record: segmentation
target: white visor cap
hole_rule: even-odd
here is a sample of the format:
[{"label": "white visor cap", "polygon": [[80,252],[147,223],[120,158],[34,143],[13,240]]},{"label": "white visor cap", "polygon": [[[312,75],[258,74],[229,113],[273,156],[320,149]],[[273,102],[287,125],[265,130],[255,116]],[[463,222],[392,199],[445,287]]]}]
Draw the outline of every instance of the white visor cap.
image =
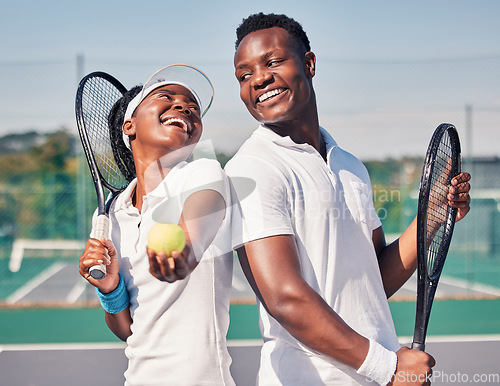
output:
[{"label": "white visor cap", "polygon": [[[188,89],[196,99],[201,111],[201,116],[203,117],[212,104],[214,92],[213,86],[208,77],[200,70],[192,66],[184,64],[172,64],[161,69],[152,75],[144,85],[141,90],[129,103],[124,117],[124,121],[131,118],[136,109],[143,100],[154,90],[165,85],[170,84],[180,85]],[[130,150],[130,144],[128,136],[124,134],[123,138],[126,145]]]}]

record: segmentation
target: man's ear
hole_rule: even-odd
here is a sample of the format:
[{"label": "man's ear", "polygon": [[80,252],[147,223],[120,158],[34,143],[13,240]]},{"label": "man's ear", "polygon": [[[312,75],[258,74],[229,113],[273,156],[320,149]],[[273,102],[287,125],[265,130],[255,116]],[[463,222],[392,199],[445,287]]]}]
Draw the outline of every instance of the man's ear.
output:
[{"label": "man's ear", "polygon": [[308,77],[313,78],[315,75],[315,61],[316,61],[314,52],[309,51],[307,52],[306,52],[304,56],[305,64],[305,70]]}]

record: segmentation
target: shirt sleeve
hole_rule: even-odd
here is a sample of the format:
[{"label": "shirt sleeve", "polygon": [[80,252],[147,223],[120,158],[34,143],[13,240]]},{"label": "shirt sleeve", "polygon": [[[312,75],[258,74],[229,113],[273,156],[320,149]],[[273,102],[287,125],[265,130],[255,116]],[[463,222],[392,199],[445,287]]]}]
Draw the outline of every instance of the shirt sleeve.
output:
[{"label": "shirt sleeve", "polygon": [[266,237],[285,234],[294,234],[290,213],[290,203],[286,180],[282,174],[272,165],[261,159],[245,156],[241,156],[232,159],[227,165],[225,170],[229,177],[231,186],[231,193],[233,201],[232,226],[232,248],[236,249],[245,243]]},{"label": "shirt sleeve", "polygon": [[224,171],[221,167],[218,161],[207,159],[199,159],[188,164],[186,167],[189,168],[188,177],[184,181],[181,194],[183,203],[191,194],[204,190],[213,190],[219,193],[228,205],[229,201],[229,187],[227,177]]},{"label": "shirt sleeve", "polygon": [[182,164],[171,170],[170,172],[157,189],[164,189],[155,194],[162,196],[162,203],[156,206],[152,215],[154,221],[164,223],[177,223],[180,219],[184,204],[188,197],[198,192],[209,190],[215,191],[221,195],[227,208],[230,204],[229,183],[226,175],[218,161],[206,159],[198,159],[192,162]]},{"label": "shirt sleeve", "polygon": [[360,173],[360,177],[363,182],[362,187],[359,192],[360,194],[360,202],[364,212],[364,217],[369,227],[373,230],[383,225],[376,211],[374,204],[373,191],[369,174],[365,166],[361,162],[362,173]]}]

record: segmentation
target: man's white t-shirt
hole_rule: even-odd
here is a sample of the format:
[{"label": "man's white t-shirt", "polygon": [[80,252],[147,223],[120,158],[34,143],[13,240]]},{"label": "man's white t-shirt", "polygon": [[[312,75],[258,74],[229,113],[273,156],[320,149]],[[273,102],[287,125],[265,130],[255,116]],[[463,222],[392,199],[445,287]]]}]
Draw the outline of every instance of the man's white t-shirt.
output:
[{"label": "man's white t-shirt", "polygon": [[[130,310],[133,321],[131,326],[132,334],[127,340],[126,355],[130,363],[125,373],[126,385],[234,385],[229,370],[231,360],[226,347],[226,335],[229,323],[229,309],[231,289],[233,256],[230,243],[230,212],[231,208],[228,179],[216,160],[201,159],[191,162],[181,162],[168,173],[161,184],[145,196],[141,213],[134,207],[131,200],[137,181],[132,181],[125,191],[115,200],[110,211],[111,238],[118,252],[120,271],[130,295]],[[198,265],[187,278],[172,283],[159,281],[150,274],[146,249],[148,232],[155,222],[178,222],[184,201],[192,193],[206,189],[218,191],[226,202],[225,217],[213,242],[203,255]]]},{"label": "man's white t-shirt", "polygon": [[[396,351],[400,348],[384,290],[372,241],[372,231],[382,225],[373,206],[371,185],[367,170],[359,160],[339,147],[330,135],[321,127],[321,133],[327,145],[327,163],[311,145],[294,143],[290,137],[281,137],[262,124],[243,145],[225,168],[238,198],[241,215],[233,219],[233,248],[236,249],[245,243],[266,237],[285,234],[294,235],[299,253],[303,277],[314,290],[319,293],[336,313],[351,327],[366,338],[372,338],[388,349]],[[275,385],[374,384],[357,374],[356,370],[312,351],[294,338],[259,304],[261,334],[264,340],[259,375],[259,385]],[[309,315],[296,315],[307,319]]]}]

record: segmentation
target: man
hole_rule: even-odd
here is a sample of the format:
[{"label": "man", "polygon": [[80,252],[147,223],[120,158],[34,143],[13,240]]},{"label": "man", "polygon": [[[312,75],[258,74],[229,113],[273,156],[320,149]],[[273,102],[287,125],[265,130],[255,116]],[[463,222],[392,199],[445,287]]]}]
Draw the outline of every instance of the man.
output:
[{"label": "man", "polygon": [[[284,15],[265,15],[261,13],[249,16],[238,28],[234,61],[235,73],[240,85],[240,96],[250,113],[261,125],[243,145],[226,167],[241,205],[242,219],[233,220],[233,247],[237,250],[241,265],[259,301],[261,331],[264,339],[258,381],[260,385],[337,385],[409,382],[417,380],[416,384],[426,384],[435,360],[426,353],[399,346],[387,300],[411,275],[416,267],[416,220],[393,245],[386,246],[383,230],[373,207],[371,186],[367,170],[355,157],[341,149],[327,131],[320,127],[312,79],[315,74],[315,55],[310,50],[309,41],[300,24]],[[452,205],[458,208],[458,219],[464,218],[469,209],[469,174],[463,173],[452,181],[449,198]],[[256,184],[255,190],[247,197],[237,182],[245,179],[235,177],[251,178]]]}]

